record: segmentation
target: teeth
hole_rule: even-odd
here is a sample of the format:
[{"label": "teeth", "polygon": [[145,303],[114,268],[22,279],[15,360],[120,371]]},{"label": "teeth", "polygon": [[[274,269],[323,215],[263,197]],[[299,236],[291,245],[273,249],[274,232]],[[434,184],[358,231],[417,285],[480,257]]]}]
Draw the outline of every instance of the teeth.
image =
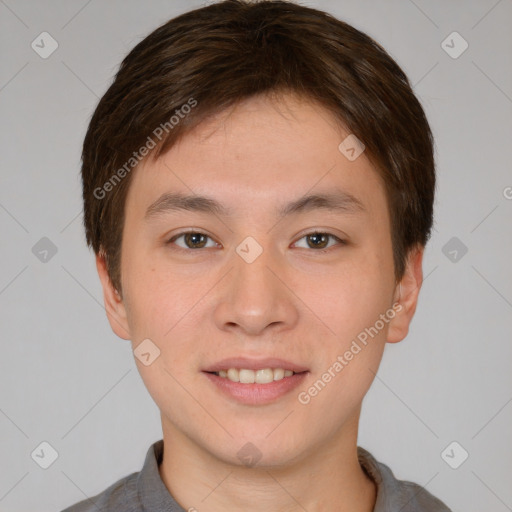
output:
[{"label": "teeth", "polygon": [[243,369],[239,370],[239,382],[247,384],[251,383],[255,383],[255,372],[252,370],[246,369]]},{"label": "teeth", "polygon": [[285,372],[282,368],[277,368],[279,369],[274,369],[274,380],[281,380],[283,377],[284,379]]},{"label": "teeth", "polygon": [[274,378],[274,373],[272,369],[264,369],[260,370],[257,370],[256,374],[255,375],[255,382],[257,383],[264,384],[268,383],[273,382]]},{"label": "teeth", "polygon": [[227,378],[232,381],[235,382],[239,382],[239,371],[236,369],[232,368],[227,370]]},{"label": "teeth", "polygon": [[266,384],[291,376],[295,373],[290,370],[286,370],[282,368],[278,368],[274,369],[268,368],[258,370],[229,368],[231,369],[221,370],[217,373],[220,377],[229,379],[234,382],[238,382],[246,384],[254,383],[261,384]]}]

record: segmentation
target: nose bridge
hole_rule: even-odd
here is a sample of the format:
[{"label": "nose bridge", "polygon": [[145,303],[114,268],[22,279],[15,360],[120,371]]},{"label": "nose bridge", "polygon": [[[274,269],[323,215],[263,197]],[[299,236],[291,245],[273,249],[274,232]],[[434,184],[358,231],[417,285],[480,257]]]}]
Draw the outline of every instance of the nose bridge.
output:
[{"label": "nose bridge", "polygon": [[275,277],[268,267],[275,268],[278,264],[277,259],[270,248],[257,245],[254,239],[250,240],[246,240],[237,247],[234,257],[234,274],[233,291],[237,296],[246,306],[255,310],[261,310],[272,302],[280,292],[277,285]]},{"label": "nose bridge", "polygon": [[[275,252],[259,244],[255,240],[248,237],[237,247],[232,256],[232,271],[216,309],[216,322],[219,328],[225,329],[228,325],[232,327],[236,326],[247,334],[256,334],[261,333],[270,325],[288,326],[295,322],[297,314],[292,300],[292,296],[280,280],[274,274],[280,274],[281,265],[278,256]],[[281,279],[285,280],[284,275]]]}]

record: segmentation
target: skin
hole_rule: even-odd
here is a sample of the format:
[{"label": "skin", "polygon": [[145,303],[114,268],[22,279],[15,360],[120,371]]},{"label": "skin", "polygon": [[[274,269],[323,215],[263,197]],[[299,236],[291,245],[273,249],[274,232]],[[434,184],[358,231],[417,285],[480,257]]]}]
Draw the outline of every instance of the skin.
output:
[{"label": "skin", "polygon": [[[400,291],[394,277],[389,215],[382,181],[364,153],[351,163],[337,148],[347,134],[323,107],[289,94],[277,101],[261,96],[249,100],[197,127],[157,161],[147,160],[134,173],[126,204],[121,263],[122,297],[113,289],[102,257],[96,258],[108,319],[116,335],[131,340],[133,348],[148,337],[162,353],[149,367],[134,359],[149,392],[161,411],[165,455],[159,471],[167,488],[186,511],[190,506],[201,511],[332,511],[370,512],[375,505],[375,486],[358,464],[356,446],[361,404],[379,366],[386,342],[395,343],[406,337],[421,287],[423,247],[410,251]],[[201,370],[228,356],[278,357],[304,365],[310,370],[302,386],[273,403],[255,406],[240,404],[222,395]],[[309,388],[348,348],[358,334],[375,323],[400,297],[401,311],[305,406],[297,400],[298,393]],[[210,196],[234,210],[231,217],[184,211],[168,212],[149,222],[144,221],[145,209],[163,193],[171,191]],[[364,204],[364,213],[316,210],[277,219],[274,208],[313,192],[328,192],[336,188],[349,192]],[[263,253],[249,265],[234,250],[249,235],[263,247]],[[187,248],[185,237],[166,243],[187,228],[196,228],[208,236],[205,249]],[[315,230],[345,239],[346,245],[328,238],[328,252],[321,252],[304,237]],[[257,466],[245,467],[236,452],[249,441],[262,453]]]}]

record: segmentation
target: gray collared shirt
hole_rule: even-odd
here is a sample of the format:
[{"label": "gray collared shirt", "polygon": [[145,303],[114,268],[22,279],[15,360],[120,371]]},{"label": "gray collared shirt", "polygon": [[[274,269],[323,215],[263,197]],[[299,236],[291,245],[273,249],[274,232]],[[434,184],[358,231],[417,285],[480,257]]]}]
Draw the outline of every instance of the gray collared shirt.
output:
[{"label": "gray collared shirt", "polygon": [[[61,512],[186,512],[174,499],[165,486],[159,474],[158,466],[161,462],[163,457],[163,440],[159,440],[149,447],[142,470],[131,474],[119,480],[99,494],[87,500],[81,501]],[[411,482],[397,480],[390,469],[385,465],[376,461],[370,453],[359,447],[358,452],[360,464],[377,486],[377,494],[374,512],[451,512],[449,508],[423,488]]]}]

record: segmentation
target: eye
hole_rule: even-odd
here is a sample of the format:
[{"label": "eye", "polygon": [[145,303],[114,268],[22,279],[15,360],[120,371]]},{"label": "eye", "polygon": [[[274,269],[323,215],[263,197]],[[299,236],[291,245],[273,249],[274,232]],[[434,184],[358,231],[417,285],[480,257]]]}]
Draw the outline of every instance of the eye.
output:
[{"label": "eye", "polygon": [[213,245],[209,245],[215,247],[216,243],[207,235],[201,232],[195,231],[188,231],[179,234],[171,238],[167,243],[173,243],[182,238],[185,245],[175,244],[179,247],[183,249],[201,249],[207,246],[206,240],[209,239],[212,241]]},{"label": "eye", "polygon": [[[175,243],[181,249],[200,249],[219,246],[218,244],[206,234],[198,231],[188,231],[177,234],[167,241],[168,244]],[[334,235],[329,233],[315,231],[304,236],[297,241],[294,245],[296,245],[302,240],[306,240],[306,246],[301,248],[307,248],[314,249],[318,251],[328,251],[335,243],[329,244],[329,241],[337,242],[341,245],[346,245],[345,241]],[[182,238],[183,240],[182,244],[176,242]],[[207,240],[211,241],[209,247]]]},{"label": "eye", "polygon": [[336,241],[341,245],[345,245],[346,242],[333,234],[315,231],[306,235],[299,240],[296,244],[301,240],[306,240],[307,248],[312,248],[321,251],[325,251],[329,249],[333,245],[329,245],[329,239]]}]

